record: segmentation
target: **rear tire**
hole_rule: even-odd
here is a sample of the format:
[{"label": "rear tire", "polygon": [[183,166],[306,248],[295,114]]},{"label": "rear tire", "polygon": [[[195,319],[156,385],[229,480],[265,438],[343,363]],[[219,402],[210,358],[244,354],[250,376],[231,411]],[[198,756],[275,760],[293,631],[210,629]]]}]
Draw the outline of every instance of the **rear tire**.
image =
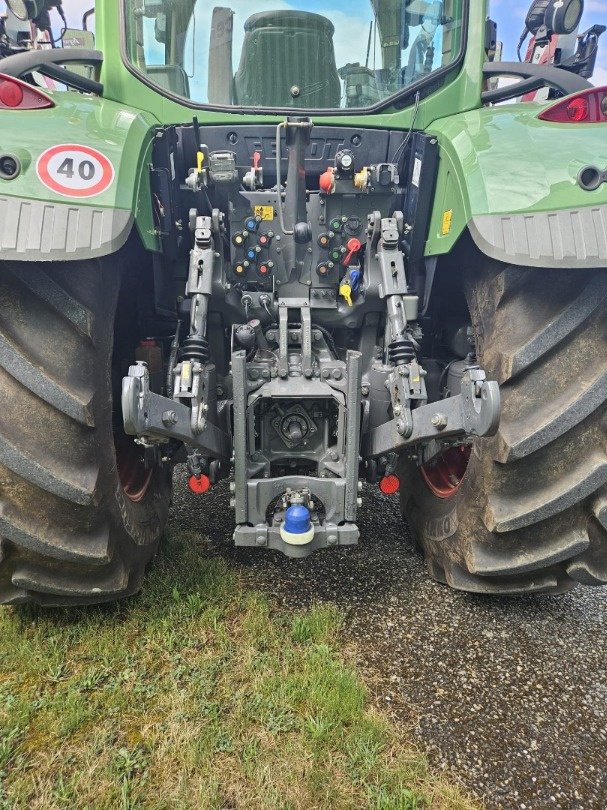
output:
[{"label": "rear tire", "polygon": [[170,467],[158,462],[139,467],[136,446],[123,435],[120,442],[129,451],[128,461],[120,467],[126,487],[122,486],[113,439],[120,437],[120,379],[136,345],[136,300],[126,284],[133,273],[133,262],[127,248],[119,254],[100,260],[49,264],[0,263],[0,603],[34,602],[46,605],[89,604],[115,600],[139,591],[146,567],[156,549],[167,520],[170,500]]},{"label": "rear tire", "polygon": [[402,463],[402,507],[424,552],[432,577],[461,590],[485,593],[561,592],[580,584],[607,585],[607,443],[606,439],[607,359],[607,271],[539,270],[486,263],[466,278],[466,294],[476,335],[479,359],[489,378],[501,383],[502,415],[498,436],[476,441],[460,486],[447,497],[436,497],[416,465]]}]

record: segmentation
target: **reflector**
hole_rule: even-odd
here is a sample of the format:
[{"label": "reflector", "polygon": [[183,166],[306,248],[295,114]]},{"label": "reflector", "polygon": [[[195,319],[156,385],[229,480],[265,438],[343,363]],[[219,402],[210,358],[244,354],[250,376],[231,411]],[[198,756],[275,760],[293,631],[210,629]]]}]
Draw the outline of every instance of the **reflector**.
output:
[{"label": "reflector", "polygon": [[379,483],[379,487],[382,493],[389,495],[394,494],[398,492],[400,488],[400,480],[396,475],[392,474],[383,477]]}]

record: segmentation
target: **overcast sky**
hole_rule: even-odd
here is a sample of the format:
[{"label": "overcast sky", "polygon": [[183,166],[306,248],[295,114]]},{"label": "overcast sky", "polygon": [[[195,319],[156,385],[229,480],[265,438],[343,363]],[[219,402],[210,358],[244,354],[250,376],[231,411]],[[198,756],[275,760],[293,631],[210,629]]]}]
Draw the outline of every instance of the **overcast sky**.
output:
[{"label": "overcast sky", "polygon": [[[516,45],[523,27],[530,0],[491,0],[491,16],[498,24],[498,37],[504,44],[504,59],[516,59]],[[596,23],[607,24],[607,0],[585,0],[585,12],[583,17],[581,31]],[[63,0],[63,5],[70,25],[80,27],[83,13],[94,4],[92,0]],[[594,81],[598,85],[607,85],[607,32],[601,40]],[[349,6],[352,0],[343,0],[345,8]],[[255,9],[255,0],[250,1],[252,13]],[[316,0],[311,0],[305,7],[314,5]],[[229,5],[229,0],[222,0],[222,4]],[[337,6],[341,5],[342,0],[335,0]],[[0,0],[0,8],[4,7],[4,0]],[[366,3],[370,0],[358,0]],[[208,0],[199,0],[200,3]]]}]

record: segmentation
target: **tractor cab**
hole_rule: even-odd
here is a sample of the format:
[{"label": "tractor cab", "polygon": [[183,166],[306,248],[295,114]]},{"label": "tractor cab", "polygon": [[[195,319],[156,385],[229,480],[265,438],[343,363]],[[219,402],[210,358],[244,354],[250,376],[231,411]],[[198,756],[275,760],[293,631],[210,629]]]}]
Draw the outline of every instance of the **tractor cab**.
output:
[{"label": "tractor cab", "polygon": [[250,6],[234,2],[234,7],[212,6],[201,0],[170,5],[147,1],[140,13],[134,0],[126,0],[127,51],[132,67],[153,83],[172,93],[202,104],[238,107],[328,109],[369,107],[395,95],[433,73],[441,73],[460,58],[464,42],[463,25],[465,3],[460,0],[374,0],[370,3],[346,4],[339,0],[331,0],[323,5],[293,2],[282,8],[276,2],[252,15]]}]

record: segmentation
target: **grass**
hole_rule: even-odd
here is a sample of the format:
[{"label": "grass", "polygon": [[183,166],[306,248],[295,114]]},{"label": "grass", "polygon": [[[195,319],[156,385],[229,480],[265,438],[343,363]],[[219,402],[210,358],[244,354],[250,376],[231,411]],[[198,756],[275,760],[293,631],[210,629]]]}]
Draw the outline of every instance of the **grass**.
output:
[{"label": "grass", "polygon": [[420,753],[401,740],[396,730],[370,707],[363,683],[339,650],[340,614],[327,604],[296,615],[275,611],[261,594],[247,590],[221,560],[209,558],[193,536],[174,533],[149,577],[142,597],[105,608],[47,612],[31,608],[0,611],[0,810],[19,808],[244,808],[248,810],[316,808],[376,808],[382,810],[473,807],[463,796],[430,773]]}]

